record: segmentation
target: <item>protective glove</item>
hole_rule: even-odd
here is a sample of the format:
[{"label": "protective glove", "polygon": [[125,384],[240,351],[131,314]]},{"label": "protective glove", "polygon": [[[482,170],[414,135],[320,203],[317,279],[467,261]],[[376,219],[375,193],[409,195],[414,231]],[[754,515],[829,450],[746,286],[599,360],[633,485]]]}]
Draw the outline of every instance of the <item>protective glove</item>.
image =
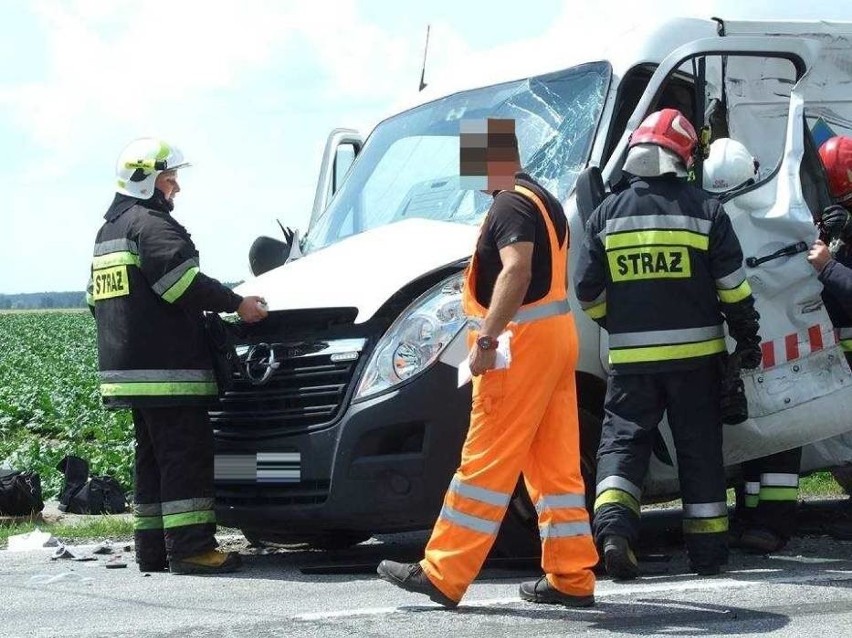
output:
[{"label": "protective glove", "polygon": [[852,214],[842,206],[838,205],[833,205],[828,207],[824,210],[819,224],[822,231],[828,239],[833,239],[838,237],[845,240],[852,238]]},{"label": "protective glove", "polygon": [[759,338],[754,339],[738,341],[735,351],[735,355],[739,358],[741,368],[746,369],[755,369],[761,364],[762,358],[762,350],[760,346]]}]

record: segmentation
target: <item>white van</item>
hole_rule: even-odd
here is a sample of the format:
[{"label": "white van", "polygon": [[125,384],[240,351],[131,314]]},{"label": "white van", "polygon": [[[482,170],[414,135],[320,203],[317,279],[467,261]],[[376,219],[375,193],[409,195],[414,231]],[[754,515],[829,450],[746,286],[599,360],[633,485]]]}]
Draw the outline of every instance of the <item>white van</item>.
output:
[{"label": "white van", "polygon": [[[739,426],[725,426],[725,456],[733,483],[742,461],[806,444],[803,472],[852,461],[852,437],[836,437],[852,428],[852,377],[820,298],[821,287],[802,253],[772,258],[780,248],[792,253],[816,239],[813,219],[829,202],[814,135],[852,134],[852,24],[678,19],[651,30],[610,38],[606,51],[572,50],[569,46],[516,52],[505,64],[492,61],[429,86],[408,107],[380,122],[365,140],[349,129],[334,130],[327,145],[310,226],[288,262],[242,284],[239,293],[264,295],[272,314],[259,325],[234,325],[244,370],[211,414],[216,434],[217,512],[223,524],[242,528],[250,539],[306,540],[320,547],[345,546],[376,533],[428,528],[437,515],[467,429],[470,389],[457,389],[455,367],[466,355],[460,297],[461,274],[491,200],[480,193],[459,189],[457,134],[461,118],[515,117],[524,168],[563,202],[576,245],[595,200],[588,187],[598,166],[605,184],[617,184],[630,133],[648,113],[667,105],[681,109],[698,127],[711,123],[715,137],[730,136],[744,143],[760,162],[759,182],[725,203],[746,255],[759,262],[746,270],[762,319],[764,367],[745,376],[751,418]],[[592,491],[607,369],[607,335],[582,313],[571,292],[581,340],[578,380],[584,476]],[[655,443],[643,500],[649,502],[677,496],[678,486],[671,432],[663,425]],[[535,516],[521,486],[504,523],[536,539]]]}]

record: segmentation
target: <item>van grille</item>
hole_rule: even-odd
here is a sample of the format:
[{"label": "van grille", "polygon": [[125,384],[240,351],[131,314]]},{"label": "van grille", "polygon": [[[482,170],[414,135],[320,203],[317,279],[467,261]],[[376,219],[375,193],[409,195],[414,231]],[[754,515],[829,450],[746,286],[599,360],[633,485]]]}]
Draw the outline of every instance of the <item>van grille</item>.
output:
[{"label": "van grille", "polygon": [[244,485],[239,486],[216,484],[215,490],[216,504],[220,507],[277,506],[310,505],[319,505],[324,503],[328,497],[330,482],[326,481],[306,481],[292,485],[280,486]]},{"label": "van grille", "polygon": [[249,434],[278,431],[303,431],[321,427],[335,419],[344,405],[365,341],[361,339],[343,339],[335,341],[261,344],[237,347],[243,368],[235,377],[233,386],[209,412],[214,429],[222,433]]}]

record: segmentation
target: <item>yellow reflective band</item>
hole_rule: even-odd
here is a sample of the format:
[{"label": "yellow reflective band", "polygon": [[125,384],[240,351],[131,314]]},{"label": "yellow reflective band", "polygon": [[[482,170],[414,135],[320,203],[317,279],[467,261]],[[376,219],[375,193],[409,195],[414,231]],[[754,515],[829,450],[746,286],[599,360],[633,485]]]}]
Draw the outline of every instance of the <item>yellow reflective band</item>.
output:
[{"label": "yellow reflective band", "polygon": [[134,396],[142,397],[147,396],[208,396],[217,394],[218,389],[215,382],[151,382],[147,383],[107,383],[99,385],[102,396],[107,397]]},{"label": "yellow reflective band", "polygon": [[94,257],[92,263],[92,268],[96,270],[110,267],[118,265],[133,265],[140,266],[139,256],[133,253],[126,251],[120,251]]},{"label": "yellow reflective band", "polygon": [[709,246],[709,236],[685,230],[664,230],[656,229],[612,234],[607,234],[605,240],[605,249],[607,250],[630,247],[636,247],[657,245],[674,246],[686,246],[701,250],[707,250]]},{"label": "yellow reflective band", "polygon": [[163,528],[166,529],[191,525],[216,523],[215,511],[209,510],[205,511],[198,511],[167,515],[163,515]]},{"label": "yellow reflective band", "polygon": [[607,306],[606,302],[604,302],[590,307],[584,310],[592,319],[599,319],[604,317],[607,313]]},{"label": "yellow reflective band", "polygon": [[128,272],[128,267],[125,265],[119,265],[109,268],[99,269],[93,271],[93,286],[92,297],[93,301],[97,301],[129,295],[130,291]]},{"label": "yellow reflective band", "polygon": [[728,531],[729,525],[727,516],[720,517],[697,519],[683,519],[683,532],[689,534],[718,533],[724,533]]},{"label": "yellow reflective band", "polygon": [[651,246],[647,247],[622,249],[607,252],[607,258],[611,277],[613,282],[634,280],[688,278],[691,276],[691,264],[688,249],[684,247]]},{"label": "yellow reflective band", "polygon": [[745,299],[753,293],[747,281],[743,281],[740,285],[735,288],[724,290],[720,289],[717,291],[720,299],[723,303],[736,303]]},{"label": "yellow reflective band", "polygon": [[725,339],[721,338],[695,343],[623,349],[610,349],[609,356],[609,364],[617,364],[641,363],[693,358],[710,355],[726,351]]},{"label": "yellow reflective band", "polygon": [[852,352],[852,339],[845,339],[840,341],[840,345],[842,350],[845,352]]},{"label": "yellow reflective band", "polygon": [[173,303],[182,296],[193,281],[196,276],[200,271],[198,267],[193,267],[188,270],[180,279],[165,292],[163,293],[162,298],[169,303]]},{"label": "yellow reflective band", "polygon": [[759,495],[745,495],[745,507],[750,508],[754,508],[758,506],[759,502]]},{"label": "yellow reflective band", "polygon": [[602,507],[606,505],[620,505],[626,507],[638,515],[640,512],[640,504],[633,496],[621,490],[615,489],[607,489],[597,496],[594,505],[594,512],[596,512]]},{"label": "yellow reflective band", "polygon": [[160,516],[134,516],[133,525],[135,530],[148,530],[163,529],[163,518]]},{"label": "yellow reflective band", "polygon": [[155,157],[158,160],[163,160],[167,159],[171,149],[164,141],[159,141],[160,147]]},{"label": "yellow reflective band", "polygon": [[796,501],[798,498],[798,487],[761,487],[759,495],[760,501]]}]

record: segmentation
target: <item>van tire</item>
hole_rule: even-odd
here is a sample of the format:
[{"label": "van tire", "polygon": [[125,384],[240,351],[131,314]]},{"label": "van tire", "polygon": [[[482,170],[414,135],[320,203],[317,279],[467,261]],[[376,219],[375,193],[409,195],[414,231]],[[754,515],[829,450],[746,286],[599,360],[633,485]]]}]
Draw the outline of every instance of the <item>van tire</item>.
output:
[{"label": "van tire", "polygon": [[[518,482],[491,553],[492,557],[507,558],[536,558],[541,556],[541,547],[537,521],[537,512],[528,494],[522,476]],[[591,412],[583,408],[579,408],[581,468],[586,491],[586,505],[591,520],[595,495],[596,461],[601,431],[601,419]]]}]

